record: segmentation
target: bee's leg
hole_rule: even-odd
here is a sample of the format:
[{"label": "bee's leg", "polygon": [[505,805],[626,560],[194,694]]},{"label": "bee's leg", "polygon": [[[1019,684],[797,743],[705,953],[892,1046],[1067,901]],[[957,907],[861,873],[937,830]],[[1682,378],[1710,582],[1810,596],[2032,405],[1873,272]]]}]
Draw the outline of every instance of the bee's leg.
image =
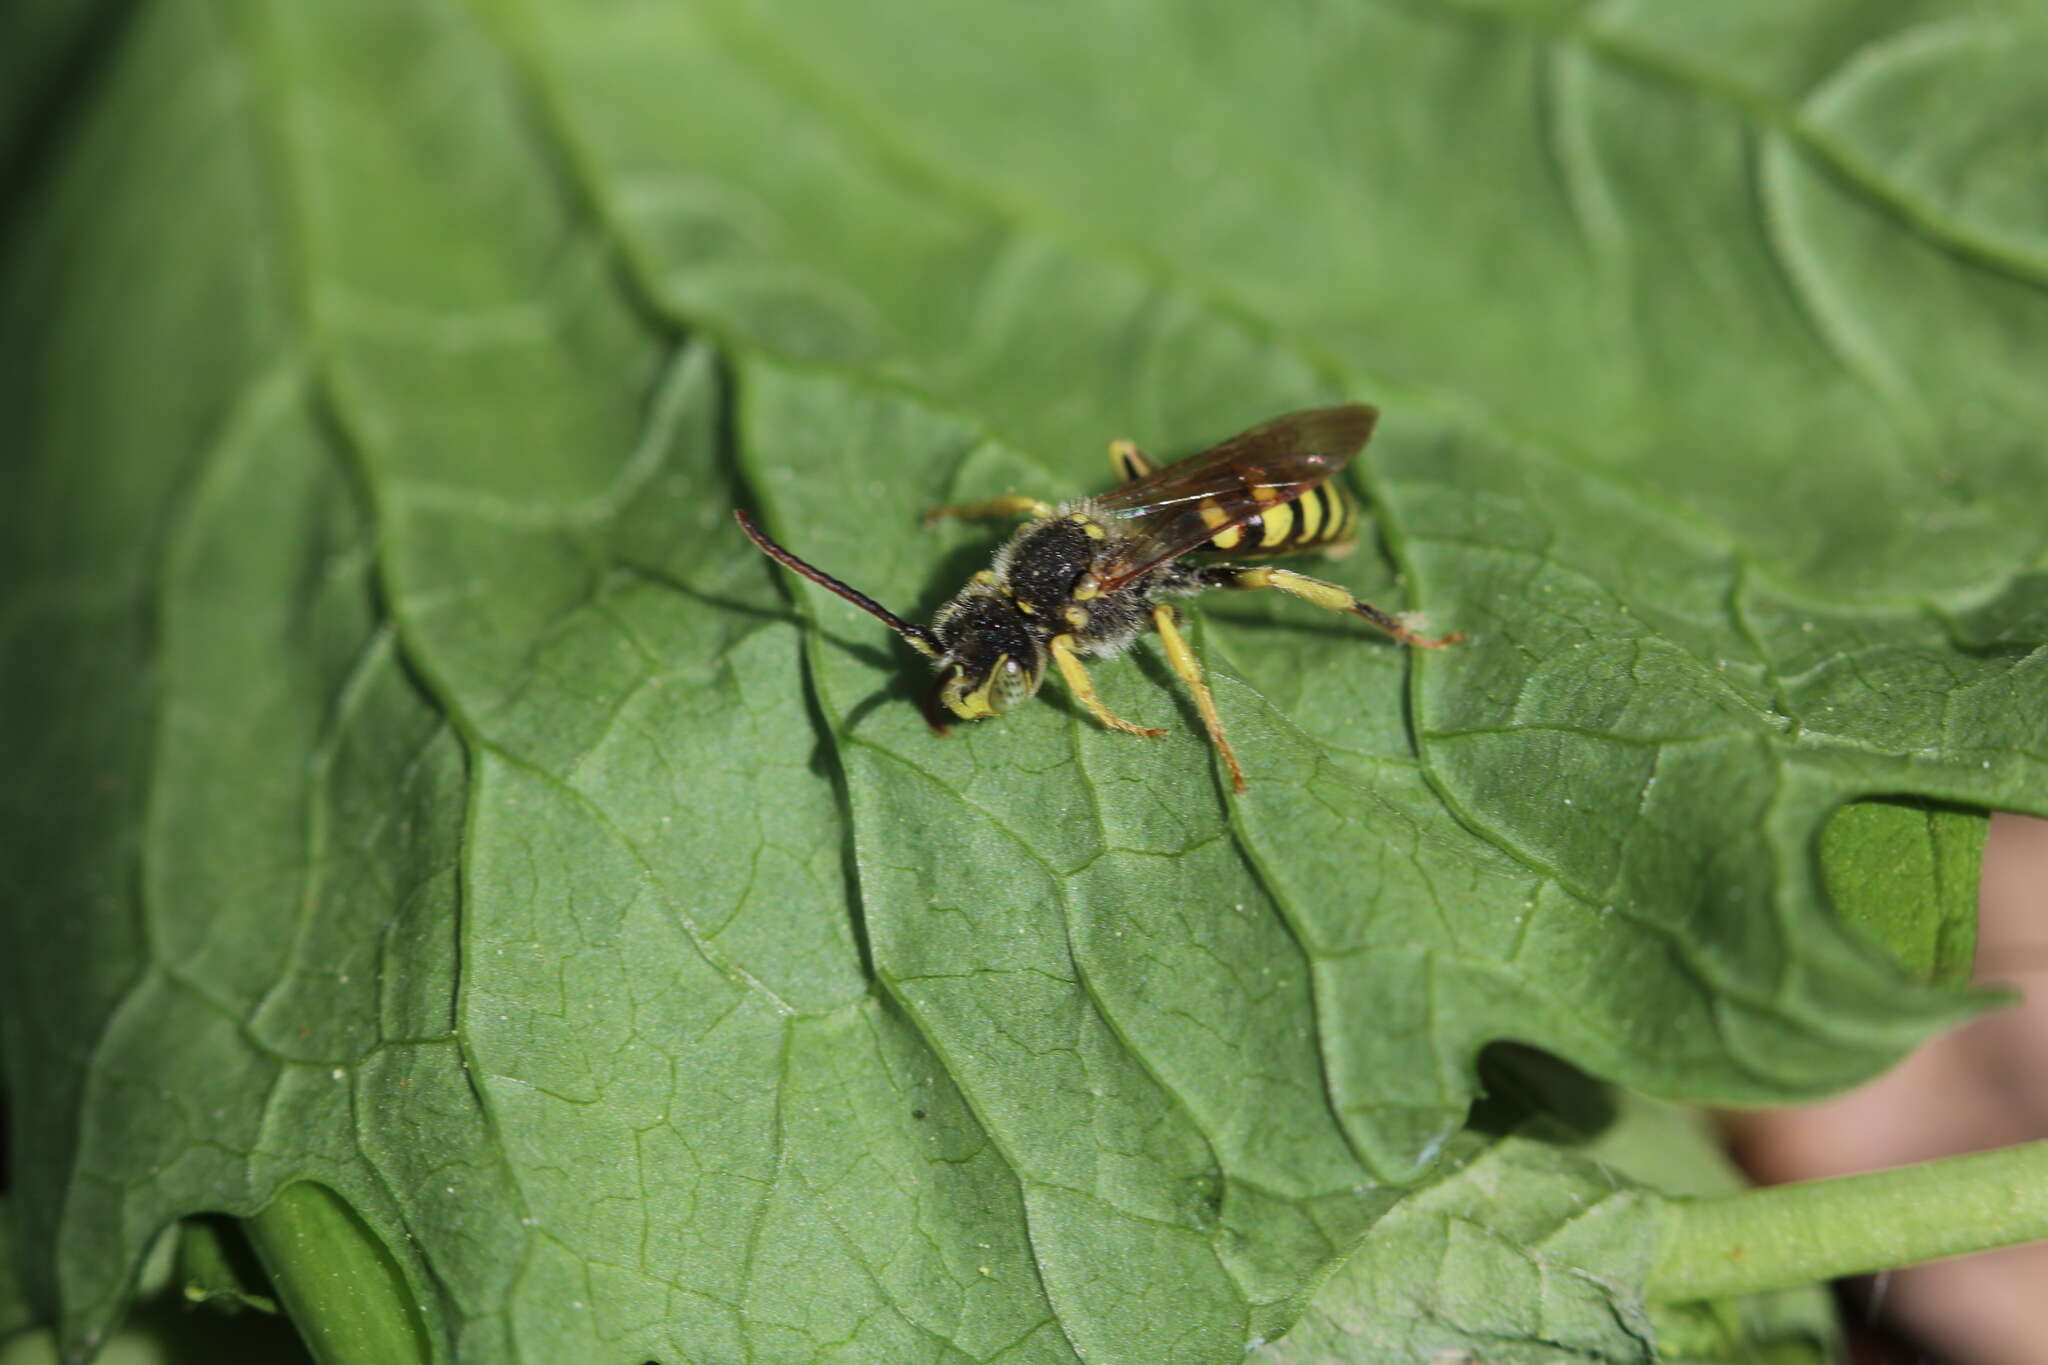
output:
[{"label": "bee's leg", "polygon": [[1193,693],[1199,711],[1213,743],[1229,772],[1235,790],[1242,795],[1248,788],[1234,753],[1227,739],[1210,690],[1205,681],[1200,664],[1179,629],[1175,611],[1170,605],[1160,604],[1154,607],[1153,618],[1164,643],[1171,665]]},{"label": "bee's leg", "polygon": [[1156,467],[1152,460],[1129,439],[1117,439],[1110,442],[1108,452],[1110,462],[1120,482],[1127,483],[1152,473]]},{"label": "bee's leg", "polygon": [[1392,615],[1356,597],[1340,586],[1287,570],[1267,567],[1245,568],[1230,566],[1213,566],[1203,572],[1203,582],[1215,586],[1247,590],[1271,588],[1288,592],[1324,608],[1358,615],[1402,643],[1421,648],[1442,648],[1460,641],[1464,636],[1456,633],[1441,637],[1427,637],[1416,634]]},{"label": "bee's leg", "polygon": [[1123,719],[1112,712],[1101,702],[1074,646],[1073,636],[1060,635],[1052,638],[1048,646],[1063,679],[1084,707],[1100,722],[1109,728],[1145,737],[1160,737],[1166,734],[1166,730],[1143,727]]},{"label": "bee's leg", "polygon": [[1003,519],[1017,517],[1040,519],[1052,516],[1056,510],[1052,503],[1024,495],[1010,494],[973,504],[932,508],[924,512],[923,521],[928,526],[948,517],[967,519]]}]

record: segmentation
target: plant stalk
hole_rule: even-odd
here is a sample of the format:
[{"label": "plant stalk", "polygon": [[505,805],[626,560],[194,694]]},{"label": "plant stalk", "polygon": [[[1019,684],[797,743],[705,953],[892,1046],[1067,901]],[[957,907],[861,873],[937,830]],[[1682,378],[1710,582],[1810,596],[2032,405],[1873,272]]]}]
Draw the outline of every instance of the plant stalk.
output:
[{"label": "plant stalk", "polygon": [[427,1365],[432,1356],[411,1294],[391,1256],[352,1209],[327,1187],[307,1181],[284,1186],[266,1207],[244,1223],[245,1231],[291,1320],[319,1365]]},{"label": "plant stalk", "polygon": [[1884,1171],[1670,1202],[1670,1216],[1646,1290],[1653,1301],[1682,1302],[1808,1286],[1823,1280],[1909,1265],[2048,1237],[2048,1141],[2038,1141],[1982,1153],[1939,1159]]}]

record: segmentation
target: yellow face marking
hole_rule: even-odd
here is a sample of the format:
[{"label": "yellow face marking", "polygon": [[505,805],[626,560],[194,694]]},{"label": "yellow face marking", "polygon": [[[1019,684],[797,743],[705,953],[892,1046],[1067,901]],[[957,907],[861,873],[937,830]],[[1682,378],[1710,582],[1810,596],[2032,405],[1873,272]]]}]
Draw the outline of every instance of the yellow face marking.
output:
[{"label": "yellow face marking", "polygon": [[1228,515],[1214,498],[1205,498],[1199,506],[1199,511],[1205,526],[1214,529],[1220,529],[1230,521]]},{"label": "yellow face marking", "polygon": [[998,713],[990,701],[990,693],[1009,656],[1005,655],[998,657],[988,673],[973,690],[964,690],[965,678],[955,680],[946,690],[943,700],[947,707],[963,720],[976,720],[993,716]]},{"label": "yellow face marking", "polygon": [[1326,509],[1323,489],[1319,487],[1312,490],[1293,505],[1298,511],[1300,526],[1298,533],[1299,540],[1304,544],[1314,542],[1325,525]]},{"label": "yellow face marking", "polygon": [[1264,534],[1261,544],[1266,547],[1273,547],[1285,544],[1294,525],[1295,515],[1295,504],[1290,503],[1272,507],[1263,514]]},{"label": "yellow face marking", "polygon": [[1063,612],[1063,616],[1067,623],[1077,630],[1083,629],[1089,624],[1090,616],[1087,610],[1077,605],[1068,605]]},{"label": "yellow face marking", "polygon": [[1243,539],[1243,526],[1233,526],[1212,538],[1210,545],[1215,549],[1225,551],[1236,549]]}]

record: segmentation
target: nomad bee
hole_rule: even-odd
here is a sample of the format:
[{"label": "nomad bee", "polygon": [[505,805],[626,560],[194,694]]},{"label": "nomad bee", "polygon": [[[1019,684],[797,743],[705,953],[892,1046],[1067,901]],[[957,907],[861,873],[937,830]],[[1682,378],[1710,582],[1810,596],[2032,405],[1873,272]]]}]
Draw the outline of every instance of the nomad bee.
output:
[{"label": "nomad bee", "polygon": [[1331,480],[1369,440],[1379,414],[1370,405],[1352,404],[1290,413],[1162,469],[1128,441],[1112,442],[1109,455],[1123,483],[1108,494],[1059,506],[1017,495],[927,513],[927,523],[943,517],[1031,517],[926,628],[908,624],[863,594],[792,555],[735,510],[742,531],[769,557],[874,615],[940,667],[933,708],[967,721],[1000,714],[1037,692],[1050,661],[1081,704],[1106,727],[1150,738],[1166,733],[1119,718],[1099,699],[1081,659],[1120,653],[1149,625],[1160,633],[1171,666],[1186,683],[1238,793],[1247,788],[1197,661],[1167,600],[1213,589],[1280,589],[1324,608],[1356,614],[1406,645],[1439,649],[1462,637],[1419,637],[1393,616],[1333,584],[1284,569],[1213,562],[1212,555],[1262,559],[1309,549],[1341,554],[1353,544],[1356,513],[1350,498]]}]

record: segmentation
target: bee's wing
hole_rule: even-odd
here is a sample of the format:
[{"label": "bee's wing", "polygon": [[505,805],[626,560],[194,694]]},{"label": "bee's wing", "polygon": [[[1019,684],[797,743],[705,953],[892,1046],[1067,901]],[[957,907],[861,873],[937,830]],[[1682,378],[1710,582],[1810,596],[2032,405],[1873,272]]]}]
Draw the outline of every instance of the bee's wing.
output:
[{"label": "bee's wing", "polygon": [[1339,472],[1370,439],[1378,414],[1371,405],[1351,404],[1296,412],[1270,421],[1092,500],[1095,509],[1114,526],[1116,548],[1094,571],[1103,592],[1110,591],[1164,562],[1194,550],[1216,535],[1273,507],[1293,501]]}]

